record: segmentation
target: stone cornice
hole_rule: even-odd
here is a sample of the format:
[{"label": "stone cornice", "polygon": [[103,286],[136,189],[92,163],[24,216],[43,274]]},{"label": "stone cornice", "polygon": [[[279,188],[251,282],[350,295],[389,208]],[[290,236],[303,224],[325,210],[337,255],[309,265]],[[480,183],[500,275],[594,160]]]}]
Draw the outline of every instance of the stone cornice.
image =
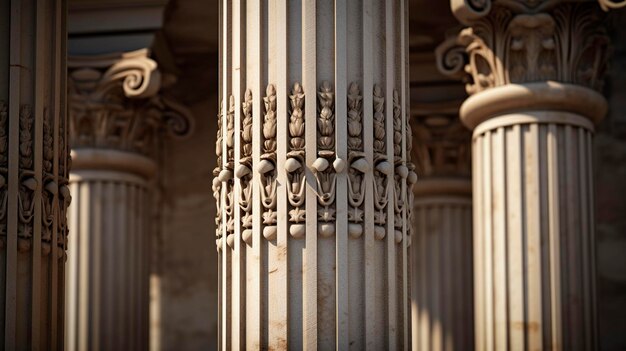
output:
[{"label": "stone cornice", "polygon": [[184,107],[162,93],[162,79],[156,62],[148,57],[149,52],[145,49],[134,52],[93,57],[75,57],[68,60],[69,109],[70,113],[71,141],[72,148],[103,148],[134,152],[146,155],[153,155],[158,138],[163,131],[167,131],[171,136],[182,137],[188,135],[191,131],[193,122],[190,112]]}]

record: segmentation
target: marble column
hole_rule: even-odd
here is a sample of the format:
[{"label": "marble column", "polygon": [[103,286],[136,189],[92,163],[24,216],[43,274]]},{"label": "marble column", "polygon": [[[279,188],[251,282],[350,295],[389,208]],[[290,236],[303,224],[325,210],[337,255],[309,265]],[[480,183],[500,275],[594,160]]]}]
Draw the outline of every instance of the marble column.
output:
[{"label": "marble column", "polygon": [[591,143],[595,124],[602,119],[607,109],[606,101],[600,93],[606,68],[608,40],[604,27],[605,16],[597,2],[537,1],[473,1],[451,0],[453,13],[468,27],[461,31],[456,43],[463,46],[468,62],[464,70],[469,74],[467,91],[470,95],[461,108],[460,118],[474,132],[472,137],[474,225],[474,257],[476,350],[526,349],[587,350],[597,349],[594,228]]},{"label": "marble column", "polygon": [[153,223],[156,208],[152,206],[160,137],[168,125],[175,134],[184,134],[189,126],[182,108],[171,103],[160,95],[161,77],[156,62],[149,58],[147,49],[124,54],[93,57],[74,57],[69,59],[69,106],[70,112],[72,168],[70,175],[70,187],[75,197],[69,212],[69,222],[74,233],[69,242],[70,252],[68,261],[66,349],[71,350],[147,350],[149,338],[149,274],[151,233],[155,230]]},{"label": "marble column", "polygon": [[219,349],[393,349],[410,347],[408,251],[411,184],[416,180],[407,151],[408,122],[407,45],[407,1],[293,1],[243,2],[221,1],[221,46],[220,79],[221,109],[216,149],[218,160],[213,188],[217,203],[217,244],[220,255]]},{"label": "marble column", "polygon": [[412,350],[472,350],[473,341],[472,256],[472,213],[470,145],[471,133],[459,120],[458,113],[460,102],[456,101],[412,104],[412,126],[415,143],[413,147],[417,173],[420,177],[413,190],[415,195],[413,211],[414,234],[412,235],[411,254]]},{"label": "marble column", "polygon": [[0,6],[0,245],[0,349],[12,350],[42,349],[56,350],[63,349],[65,252],[67,235],[66,210],[71,199],[68,186],[68,162],[66,102],[65,85],[66,2],[62,0],[47,1],[1,1]]}]

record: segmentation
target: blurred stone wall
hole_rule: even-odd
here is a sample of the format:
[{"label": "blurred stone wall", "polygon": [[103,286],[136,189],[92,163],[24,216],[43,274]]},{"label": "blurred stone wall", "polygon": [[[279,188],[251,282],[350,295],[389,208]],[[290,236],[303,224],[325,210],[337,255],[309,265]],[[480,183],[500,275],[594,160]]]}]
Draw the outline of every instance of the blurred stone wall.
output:
[{"label": "blurred stone wall", "polygon": [[609,114],[598,128],[595,141],[594,160],[596,223],[597,275],[597,292],[600,342],[602,350],[626,350],[626,27],[622,26],[626,19],[626,11],[615,11],[611,16],[611,34],[614,53],[605,90],[609,100]]}]

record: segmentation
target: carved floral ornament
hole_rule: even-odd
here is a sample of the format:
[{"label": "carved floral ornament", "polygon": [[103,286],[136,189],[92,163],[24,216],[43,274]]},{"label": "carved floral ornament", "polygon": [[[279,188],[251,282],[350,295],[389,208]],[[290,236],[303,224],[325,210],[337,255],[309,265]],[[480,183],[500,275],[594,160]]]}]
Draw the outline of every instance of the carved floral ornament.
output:
[{"label": "carved floral ornament", "polygon": [[157,63],[149,57],[147,49],[124,54],[101,57],[84,57],[70,58],[69,62],[68,83],[69,87],[71,142],[73,148],[86,147],[108,148],[151,155],[159,135],[163,130],[175,137],[184,137],[192,131],[192,121],[190,113],[186,108],[160,93],[161,86],[161,74],[157,68]]},{"label": "carved floral ornament", "polygon": [[[594,1],[539,0],[451,0],[451,7],[456,17],[469,27],[462,30],[459,35],[443,43],[436,51],[439,69],[444,73],[455,76],[467,75],[467,93],[472,94],[491,88],[514,83],[525,83],[545,81],[555,81],[580,85],[596,90],[601,90],[606,69],[609,43],[603,24],[603,13]],[[598,0],[604,9],[626,6],[626,1],[618,2],[606,0]]]},{"label": "carved floral ornament", "polygon": [[[380,87],[375,84],[372,98],[373,126],[365,131],[363,121],[363,97],[357,83],[350,84],[347,93],[347,116],[335,116],[336,93],[331,83],[323,82],[315,93],[307,94],[300,83],[293,84],[285,102],[278,101],[275,85],[269,84],[264,92],[259,134],[253,132],[253,102],[255,98],[250,90],[245,91],[238,123],[236,119],[234,97],[229,95],[227,106],[220,105],[219,124],[216,144],[217,166],[214,170],[213,191],[217,203],[216,232],[218,250],[222,249],[221,242],[225,233],[228,247],[234,248],[235,215],[238,210],[242,241],[252,245],[252,202],[260,201],[260,231],[267,240],[276,240],[279,221],[286,219],[289,233],[295,240],[308,236],[306,222],[310,215],[317,221],[317,235],[330,237],[336,234],[338,176],[346,173],[348,210],[347,215],[349,236],[356,240],[364,233],[366,188],[372,191],[373,210],[372,217],[376,239],[381,240],[387,236],[389,222],[396,232],[392,234],[398,244],[403,238],[402,228],[410,222],[411,186],[418,179],[409,160],[411,133],[408,122],[404,123],[399,95],[395,92],[393,98],[392,128],[388,129],[385,113],[385,98]],[[337,155],[337,123],[347,123],[347,161]],[[287,103],[287,134],[277,133],[277,105],[281,103]],[[286,216],[278,216],[278,184],[282,172],[287,200]],[[317,145],[307,145],[305,138],[306,118],[315,118]],[[363,145],[364,133],[372,133],[373,145],[369,161]],[[277,147],[280,143],[286,147],[286,157],[280,170],[277,156]],[[305,116],[305,103],[314,103],[318,109],[315,116]],[[306,213],[305,201],[317,201],[317,213]],[[315,150],[315,159],[307,166],[306,153]],[[238,189],[238,209],[233,209],[235,189]],[[257,160],[253,160],[253,145],[259,145]],[[387,132],[393,135],[394,145],[387,145]],[[258,186],[260,198],[255,200],[252,188]],[[316,196],[307,198],[306,191],[309,187]],[[254,136],[260,138],[258,144],[253,143]],[[390,217],[388,207],[393,205]],[[388,160],[389,151],[394,156]]]}]

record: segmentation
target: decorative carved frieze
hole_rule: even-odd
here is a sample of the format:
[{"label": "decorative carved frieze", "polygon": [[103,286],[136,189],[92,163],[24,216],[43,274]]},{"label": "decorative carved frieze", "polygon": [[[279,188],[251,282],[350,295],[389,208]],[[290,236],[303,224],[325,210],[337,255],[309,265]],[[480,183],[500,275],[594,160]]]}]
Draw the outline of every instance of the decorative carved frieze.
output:
[{"label": "decorative carved frieze", "polygon": [[[468,77],[466,88],[469,95],[491,88],[505,85],[549,81],[556,81],[584,86],[598,91],[602,89],[609,41],[603,23],[604,15],[597,4],[589,1],[577,2],[565,2],[560,0],[546,1],[523,1],[519,0],[481,1],[482,6],[478,6],[477,1],[464,1],[464,5],[458,5],[459,1],[453,0],[452,5],[458,18],[471,27],[463,29],[455,40],[448,40],[437,49],[439,68],[445,73],[453,75],[462,75],[463,61],[467,60],[464,70]],[[613,7],[623,5],[608,1]],[[606,6],[607,1],[600,1]]]},{"label": "decorative carved frieze", "polygon": [[[47,256],[54,244],[52,239],[55,222],[57,226],[57,238],[56,245],[62,254],[66,244],[67,230],[65,218],[71,198],[69,189],[67,176],[55,176],[55,136],[52,118],[47,108],[43,110],[42,127],[43,132],[42,153],[42,174],[41,181],[37,180],[34,159],[34,118],[31,106],[25,104],[19,108],[19,186],[17,206],[18,222],[18,252],[27,252],[32,248],[36,207],[35,193],[41,190],[41,239],[42,255]],[[5,223],[8,207],[8,138],[7,132],[8,122],[8,105],[0,100],[0,168],[0,222]],[[56,138],[59,148],[65,151],[64,121],[58,121],[59,133]],[[69,156],[59,153],[57,166],[65,173],[70,161]],[[3,224],[0,228],[0,248],[5,248],[7,229]]]},{"label": "decorative carved frieze", "polygon": [[[393,196],[395,239],[398,244],[402,239],[402,228],[406,223],[402,218],[404,211],[410,219],[411,195],[403,195],[403,185],[410,187],[417,181],[415,167],[410,161],[412,137],[408,118],[403,126],[402,109],[399,94],[394,90],[393,103],[393,146],[393,164],[387,155],[385,101],[380,86],[374,84],[372,97],[373,123],[373,168],[367,161],[363,143],[362,98],[358,83],[351,83],[347,93],[347,134],[348,162],[336,156],[336,122],[334,112],[335,94],[329,82],[323,82],[318,89],[316,103],[318,107],[316,139],[316,158],[308,168],[307,173],[305,134],[305,105],[306,95],[301,84],[295,83],[289,95],[287,151],[283,170],[277,169],[277,123],[277,105],[276,90],[273,84],[267,85],[263,114],[261,155],[256,167],[261,198],[263,234],[266,239],[275,240],[279,217],[277,211],[277,191],[279,172],[285,172],[288,209],[289,234],[296,239],[303,238],[306,233],[306,215],[305,204],[308,173],[314,177],[315,193],[317,197],[317,226],[319,235],[326,237],[335,235],[337,175],[345,171],[348,175],[347,194],[349,208],[347,212],[348,232],[352,238],[360,238],[364,230],[365,194],[367,175],[371,175],[373,194],[373,217],[376,239],[381,240],[386,237],[388,220],[387,207]],[[251,90],[246,90],[242,105],[240,143],[240,149],[235,151],[234,116],[234,97],[230,96],[228,109],[225,116],[221,105],[219,119],[225,118],[226,130],[219,122],[216,146],[217,165],[213,172],[213,193],[217,202],[216,225],[216,238],[219,251],[223,231],[231,238],[234,230],[233,196],[234,192],[233,174],[240,180],[241,188],[238,202],[243,240],[251,246],[252,240],[252,205],[254,201],[252,189],[255,179],[253,172],[252,150],[254,135],[252,131],[253,99]],[[239,152],[239,164],[234,171],[235,152]],[[232,239],[227,238],[229,247],[233,248]],[[222,218],[226,218],[225,229]]]},{"label": "decorative carved frieze", "polygon": [[149,156],[153,156],[160,133],[166,132],[174,136],[184,136],[190,133],[192,126],[192,119],[187,109],[159,92],[161,88],[161,75],[154,60],[148,57],[148,50],[140,50],[126,54],[89,58],[70,58],[68,76],[70,124],[72,138],[71,143],[73,148],[90,147],[111,149],[134,152]]}]

